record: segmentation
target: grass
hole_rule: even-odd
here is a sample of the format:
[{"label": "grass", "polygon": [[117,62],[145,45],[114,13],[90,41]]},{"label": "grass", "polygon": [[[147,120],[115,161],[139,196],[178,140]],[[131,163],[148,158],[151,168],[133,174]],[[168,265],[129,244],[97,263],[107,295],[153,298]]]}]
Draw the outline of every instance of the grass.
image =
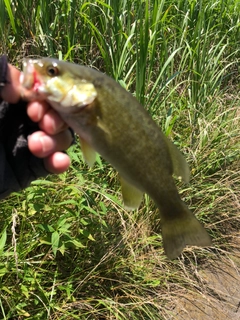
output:
[{"label": "grass", "polygon": [[67,173],[38,180],[22,192],[13,194],[1,202],[0,245],[0,309],[4,319],[118,319],[176,319],[177,301],[185,296],[188,300],[194,294],[205,297],[206,301],[218,301],[219,297],[202,278],[201,271],[217,261],[230,261],[237,268],[239,261],[238,243],[240,222],[239,217],[240,184],[239,179],[239,127],[240,123],[239,68],[240,55],[239,50],[240,6],[238,0],[196,1],[177,0],[147,1],[86,1],[80,0],[47,2],[43,0],[27,1],[0,1],[1,51],[8,54],[10,61],[21,68],[22,58],[26,56],[53,56],[92,66],[112,76],[139,99],[162,129],[184,153],[192,171],[191,185],[178,184],[183,198],[197,216],[204,224],[213,238],[214,248],[208,249],[188,248],[177,261],[168,261],[164,255],[155,206],[147,196],[140,209],[131,213],[122,208],[117,175],[109,165],[99,158],[96,166],[90,170],[83,162],[78,144],[70,148],[69,152],[73,164]]}]

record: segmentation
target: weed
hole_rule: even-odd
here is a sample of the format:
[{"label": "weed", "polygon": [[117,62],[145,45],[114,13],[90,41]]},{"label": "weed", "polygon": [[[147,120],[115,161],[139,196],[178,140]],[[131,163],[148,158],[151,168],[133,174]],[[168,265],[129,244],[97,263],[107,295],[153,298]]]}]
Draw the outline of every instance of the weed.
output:
[{"label": "weed", "polygon": [[117,176],[114,170],[99,157],[96,166],[90,170],[84,163],[78,144],[70,148],[69,153],[72,160],[71,168],[66,173],[37,180],[26,190],[14,194],[1,202],[0,245],[0,308],[3,319],[119,319],[179,319],[177,315],[192,308],[179,310],[178,306],[186,300],[198,299],[217,309],[216,305],[222,298],[222,293],[212,287],[205,274],[220,261],[229,262],[236,271],[239,264],[239,148],[240,103],[239,90],[239,0],[200,1],[170,0],[128,1],[124,0],[86,1],[5,0],[0,2],[1,51],[7,53],[11,62],[20,67],[22,58],[26,56],[52,56],[82,64],[88,65],[107,73],[138,98],[164,131],[184,153],[191,167],[192,174],[191,185],[181,186],[182,197],[207,228],[212,236],[215,249],[187,249],[177,261],[168,261],[164,255],[155,206],[146,195],[139,210],[129,213],[122,208]]}]

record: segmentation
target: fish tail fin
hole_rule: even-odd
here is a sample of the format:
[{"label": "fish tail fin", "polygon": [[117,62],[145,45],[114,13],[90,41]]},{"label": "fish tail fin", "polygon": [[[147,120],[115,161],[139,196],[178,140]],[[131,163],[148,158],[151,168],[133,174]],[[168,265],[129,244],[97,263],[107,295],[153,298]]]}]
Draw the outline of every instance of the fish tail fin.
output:
[{"label": "fish tail fin", "polygon": [[162,224],[162,230],[163,244],[165,253],[169,259],[174,259],[178,257],[181,253],[184,248],[188,245],[203,247],[211,245],[211,239],[207,232],[198,220],[194,216],[184,203],[183,204],[182,208],[184,211],[181,216],[179,216],[173,219],[163,219]]}]

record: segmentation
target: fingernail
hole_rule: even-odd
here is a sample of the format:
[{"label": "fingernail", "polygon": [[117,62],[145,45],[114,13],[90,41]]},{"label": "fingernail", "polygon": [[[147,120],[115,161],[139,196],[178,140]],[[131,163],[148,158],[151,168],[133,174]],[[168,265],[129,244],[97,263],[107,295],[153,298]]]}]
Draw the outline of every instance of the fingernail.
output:
[{"label": "fingernail", "polygon": [[45,153],[47,153],[53,150],[55,145],[54,142],[54,141],[51,137],[47,136],[43,136],[39,138],[39,140],[42,146],[42,151]]}]

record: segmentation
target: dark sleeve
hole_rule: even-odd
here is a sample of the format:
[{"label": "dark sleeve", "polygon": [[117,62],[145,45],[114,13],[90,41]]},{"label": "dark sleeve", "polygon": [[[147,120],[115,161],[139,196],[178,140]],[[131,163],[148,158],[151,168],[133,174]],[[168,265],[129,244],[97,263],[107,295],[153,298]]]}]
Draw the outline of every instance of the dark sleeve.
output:
[{"label": "dark sleeve", "polygon": [[32,155],[28,148],[27,139],[28,136],[39,129],[37,124],[31,121],[27,115],[26,110],[26,102],[21,101],[16,104],[9,104],[4,101],[0,103],[0,199],[4,198],[14,191],[18,191],[28,186],[30,182],[40,177],[45,177],[48,173],[44,168],[42,159],[40,159]]}]

